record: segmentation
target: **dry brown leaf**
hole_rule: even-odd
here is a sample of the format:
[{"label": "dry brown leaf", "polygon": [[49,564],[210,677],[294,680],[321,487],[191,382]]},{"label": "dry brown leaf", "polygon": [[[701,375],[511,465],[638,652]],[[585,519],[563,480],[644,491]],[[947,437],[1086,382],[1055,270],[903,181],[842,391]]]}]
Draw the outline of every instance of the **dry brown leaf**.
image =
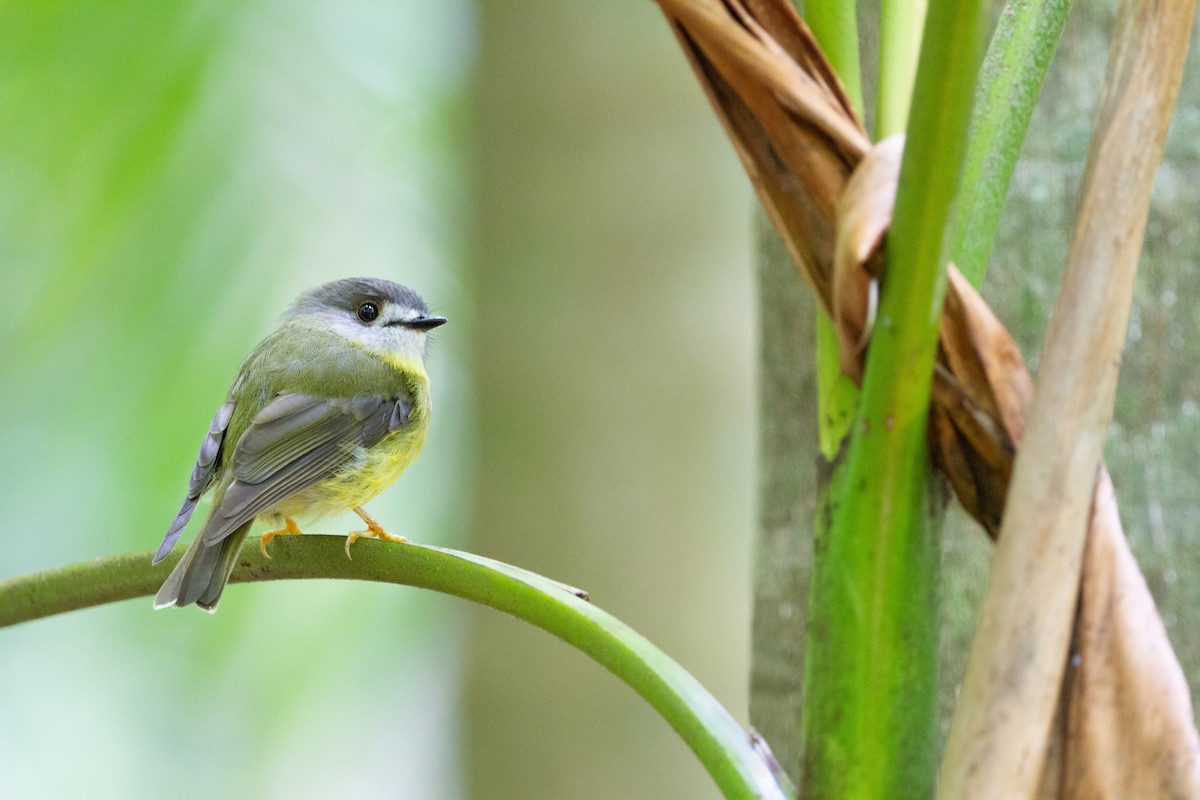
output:
[{"label": "dry brown leaf", "polygon": [[832,318],[830,272],[835,233],[836,205],[850,171],[871,147],[840,86],[802,21],[788,3],[705,0],[665,0],[660,3],[722,121],[768,215],[819,301]]},{"label": "dry brown leaf", "polygon": [[953,457],[968,463],[969,472],[945,470],[964,508],[976,518],[993,537],[998,533],[1015,452],[1024,431],[1025,414],[1033,395],[1033,383],[1015,342],[971,284],[951,264],[948,274],[946,309],[939,331],[939,362],[935,373],[932,416],[946,417],[963,452],[954,455],[939,443],[932,453],[938,464],[949,464]]},{"label": "dry brown leaf", "polygon": [[868,152],[853,171],[838,202],[832,285],[832,305],[839,334],[839,353],[842,370],[857,383],[862,379],[863,358],[874,315],[873,305],[877,292],[871,283],[881,277],[884,261],[883,242],[890,226],[904,144],[904,135],[898,134],[879,143]]},{"label": "dry brown leaf", "polygon": [[1052,797],[1086,800],[1105,798],[1200,798],[1200,746],[1192,720],[1191,701],[1187,681],[1175,658],[1157,609],[1124,536],[1113,488],[1106,470],[1102,470],[1094,497],[1071,660],[1067,680],[1066,709],[1058,773],[1047,777],[1058,789]]}]

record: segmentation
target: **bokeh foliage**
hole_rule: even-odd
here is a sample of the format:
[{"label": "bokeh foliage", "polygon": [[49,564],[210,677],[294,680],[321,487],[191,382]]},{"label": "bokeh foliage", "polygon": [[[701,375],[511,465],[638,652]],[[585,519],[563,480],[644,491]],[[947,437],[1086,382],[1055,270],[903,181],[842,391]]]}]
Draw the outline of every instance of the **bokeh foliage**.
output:
[{"label": "bokeh foliage", "polygon": [[[373,273],[414,285],[451,318],[464,315],[455,220],[463,204],[463,106],[473,44],[472,9],[464,3],[279,3],[135,2],[114,5],[21,2],[0,4],[0,290],[7,305],[0,319],[0,528],[0,570],[14,574],[155,544],[179,503],[199,441],[240,360],[294,295],[314,282]],[[383,795],[400,769],[416,797],[458,797],[455,701],[459,626],[451,602],[380,587],[312,584],[230,591],[220,614],[151,613],[148,603],[132,603],[8,630],[0,643],[0,766],[6,795],[28,797]],[[455,539],[465,515],[449,497],[470,470],[460,337],[439,344],[434,360],[436,416],[430,453],[374,510],[394,528],[435,542]],[[351,520],[333,520],[317,529],[348,530]]]},{"label": "bokeh foliage", "polygon": [[[728,709],[745,721],[754,466],[753,428],[754,332],[748,184],[659,12],[652,2],[593,3],[585,0],[482,2],[476,91],[474,290],[473,372],[479,411],[476,516],[470,548],[586,588],[596,602],[639,630],[693,673]],[[640,701],[579,656],[510,620],[479,610],[472,614],[465,720],[472,798],[717,798],[717,792],[687,751]]]}]

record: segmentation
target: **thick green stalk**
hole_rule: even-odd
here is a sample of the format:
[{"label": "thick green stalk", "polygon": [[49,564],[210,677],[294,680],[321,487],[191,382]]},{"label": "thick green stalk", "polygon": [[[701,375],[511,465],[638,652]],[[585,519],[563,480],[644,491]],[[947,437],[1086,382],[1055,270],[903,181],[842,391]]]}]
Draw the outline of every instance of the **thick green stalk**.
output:
[{"label": "thick green stalk", "polygon": [[[936,763],[936,693],[938,662],[939,539],[927,499],[930,469],[925,435],[933,364],[945,285],[945,234],[957,187],[982,45],[986,2],[935,0],[931,5],[921,51],[893,223],[888,240],[888,268],[864,377],[862,402],[845,457],[830,488],[828,534],[819,535],[815,557],[806,666],[804,794],[811,797],[880,798],[932,796]],[[885,133],[904,126],[894,115],[908,103],[880,100],[879,129]],[[897,59],[896,53],[881,62],[881,91],[900,91],[900,83],[882,72]]]},{"label": "thick green stalk", "polygon": [[[726,798],[786,800],[793,794],[779,783],[767,763],[732,717],[689,673],[624,623],[588,602],[582,593],[526,570],[467,553],[416,544],[399,546],[367,540],[354,545],[353,560],[346,559],[343,537],[307,535],[302,537],[282,537],[271,544],[275,557],[267,561],[260,555],[258,538],[247,541],[231,579],[231,583],[298,578],[329,578],[380,581],[427,588],[481,603],[536,625],[583,651],[634,689],[658,711],[696,753]],[[0,581],[0,627],[119,600],[152,595],[178,560],[178,555],[153,568],[150,564],[152,550],[121,555]]]},{"label": "thick green stalk", "polygon": [[1011,179],[1034,109],[1073,0],[1013,0],[1007,4],[998,23],[982,67],[955,215],[949,234],[950,257],[966,278],[978,287],[982,282]]}]

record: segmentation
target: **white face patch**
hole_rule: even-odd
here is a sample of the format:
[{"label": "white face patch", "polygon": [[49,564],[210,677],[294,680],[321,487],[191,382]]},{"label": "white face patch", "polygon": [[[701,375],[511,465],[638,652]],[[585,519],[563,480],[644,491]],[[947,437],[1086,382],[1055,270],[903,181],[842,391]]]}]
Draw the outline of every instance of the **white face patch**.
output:
[{"label": "white face patch", "polygon": [[314,313],[303,313],[297,316],[308,319],[355,343],[370,352],[420,363],[424,357],[426,338],[425,332],[399,324],[387,325],[391,321],[416,319],[422,316],[421,312],[410,308],[397,308],[389,303],[382,307],[380,317],[370,324],[364,324],[342,309],[327,309]]}]

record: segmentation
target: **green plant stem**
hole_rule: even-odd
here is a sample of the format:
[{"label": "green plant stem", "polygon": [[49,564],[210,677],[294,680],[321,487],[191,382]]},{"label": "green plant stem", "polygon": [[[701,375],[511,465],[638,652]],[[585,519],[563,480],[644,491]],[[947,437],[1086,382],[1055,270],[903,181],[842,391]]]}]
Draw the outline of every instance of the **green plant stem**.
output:
[{"label": "green plant stem", "polygon": [[861,118],[863,111],[863,103],[856,2],[852,0],[808,0],[803,4],[806,22],[841,82],[854,111]]},{"label": "green plant stem", "polygon": [[982,282],[1011,180],[1034,108],[1074,0],[1026,0],[1007,4],[996,27],[980,72],[980,81],[963,168],[960,193],[949,235],[951,260],[977,288]]},{"label": "green plant stem", "polygon": [[851,379],[843,373],[839,359],[838,333],[832,321],[822,307],[818,306],[816,312],[818,444],[822,456],[827,463],[835,460],[853,423],[860,395],[859,389]]},{"label": "green plant stem", "polygon": [[[733,718],[690,674],[626,624],[588,602],[581,592],[525,570],[468,553],[417,544],[397,546],[368,539],[353,545],[353,560],[345,558],[344,537],[308,535],[275,539],[271,544],[272,560],[261,557],[258,538],[247,541],[230,582],[235,583],[283,579],[326,578],[380,581],[431,589],[486,605],[531,623],[573,645],[597,661],[646,699],[687,742],[727,798],[755,798],[785,800],[791,796]],[[120,600],[152,595],[178,560],[178,555],[153,568],[150,563],[152,550],[119,555],[0,581],[0,627]]]},{"label": "green plant stem", "polygon": [[[838,352],[838,333],[827,315],[823,310],[818,312],[817,329],[818,421],[820,451],[827,461],[834,460],[853,421],[859,398],[858,388],[841,370]],[[861,118],[863,111],[862,83],[858,42],[856,2],[841,0],[809,0],[804,5],[806,19],[814,35],[842,84],[853,109]]]},{"label": "green plant stem", "polygon": [[927,0],[880,0],[880,35],[875,130],[876,141],[904,130],[907,122],[921,43],[922,30],[927,12]]},{"label": "green plant stem", "polygon": [[[929,462],[925,435],[938,325],[944,297],[946,265],[943,243],[958,182],[983,39],[986,2],[937,0],[930,7],[921,51],[893,222],[887,242],[888,265],[882,288],[881,305],[866,364],[861,405],[844,460],[830,487],[828,527],[817,535],[806,666],[804,793],[808,796],[855,798],[930,797],[933,791],[936,762],[936,694],[938,663],[938,598],[940,549],[935,515],[929,509]],[[881,100],[880,131],[894,130],[900,103]],[[908,91],[900,82],[888,80],[888,92]],[[881,66],[881,89],[887,70]]]}]

